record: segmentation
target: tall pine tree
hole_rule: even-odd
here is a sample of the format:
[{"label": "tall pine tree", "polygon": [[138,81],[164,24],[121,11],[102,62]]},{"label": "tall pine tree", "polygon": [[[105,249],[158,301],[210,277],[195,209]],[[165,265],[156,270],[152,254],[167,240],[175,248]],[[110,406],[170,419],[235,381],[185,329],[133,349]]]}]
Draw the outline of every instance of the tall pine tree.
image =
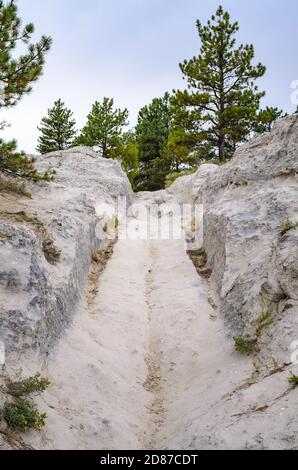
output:
[{"label": "tall pine tree", "polygon": [[48,115],[42,119],[41,124],[38,128],[42,135],[39,137],[37,151],[42,154],[58,150],[64,150],[72,146],[76,132],[75,128],[76,124],[75,120],[72,119],[73,115],[72,111],[66,107],[64,102],[60,99],[54,103],[54,107],[48,110]]},{"label": "tall pine tree", "polygon": [[201,43],[201,47],[199,55],[183,62],[180,67],[188,86],[188,90],[177,92],[175,102],[176,106],[179,110],[181,121],[192,134],[192,139],[195,147],[201,147],[206,158],[218,157],[220,161],[224,161],[232,156],[237,144],[247,139],[252,129],[261,98],[265,94],[258,91],[254,81],[265,74],[265,68],[262,64],[252,65],[254,57],[254,47],[250,45],[242,45],[236,47],[235,35],[239,29],[238,22],[231,23],[229,14],[220,6],[205,27],[197,20],[197,27]]},{"label": "tall pine tree", "polygon": [[85,145],[93,147],[99,147],[101,153],[104,158],[117,158],[121,149],[121,140],[120,140],[124,127],[128,125],[128,110],[114,109],[114,100],[105,97],[102,102],[95,102],[90,113],[87,118],[87,123],[82,130],[80,135],[76,140],[76,144],[81,145]]},{"label": "tall pine tree", "polygon": [[171,116],[170,97],[167,92],[162,98],[154,98],[151,103],[140,110],[136,130],[137,139],[139,147],[139,151],[140,169],[136,182],[138,190],[158,190],[164,188],[165,178],[171,167],[171,161],[167,156],[166,149],[171,127]]},{"label": "tall pine tree", "polygon": [[[22,28],[22,22],[18,14],[18,8],[14,0],[8,2],[0,1],[0,81],[1,85],[0,104],[0,109],[7,108],[15,105],[23,96],[31,91],[31,86],[41,75],[43,71],[45,56],[51,45],[51,38],[44,36],[36,44],[30,41],[35,28],[32,23],[26,25]],[[0,171],[6,174],[38,179],[39,176],[34,168],[34,160],[26,157],[24,153],[20,153],[16,152],[17,145],[15,140],[7,143],[0,139]],[[19,46],[25,46],[26,49],[24,53],[18,55]]]}]

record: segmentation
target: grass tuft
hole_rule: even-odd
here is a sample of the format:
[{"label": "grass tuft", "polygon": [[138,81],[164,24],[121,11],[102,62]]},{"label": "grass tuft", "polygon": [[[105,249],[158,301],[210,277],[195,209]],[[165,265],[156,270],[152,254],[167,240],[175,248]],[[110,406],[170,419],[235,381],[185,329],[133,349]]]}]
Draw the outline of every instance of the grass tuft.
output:
[{"label": "grass tuft", "polygon": [[198,166],[194,168],[185,170],[178,172],[173,172],[167,175],[165,181],[165,187],[168,188],[179,178],[183,176],[187,176],[192,174],[196,172],[198,170]]},{"label": "grass tuft", "polygon": [[6,231],[4,230],[0,230],[0,240],[6,240],[8,237],[8,235]]},{"label": "grass tuft", "polygon": [[24,196],[28,198],[32,198],[32,194],[31,193],[27,188],[25,183],[23,182],[21,183],[13,179],[4,178],[0,177],[0,191],[5,191],[17,194]]},{"label": "grass tuft", "polygon": [[50,264],[54,265],[58,263],[60,259],[61,252],[55,245],[54,241],[50,237],[45,226],[44,226],[43,222],[36,217],[29,215],[24,211],[16,212],[8,212],[0,210],[0,215],[5,218],[7,218],[21,224],[27,224],[32,227],[37,234],[42,238],[42,242],[43,252],[46,259]]},{"label": "grass tuft", "polygon": [[280,240],[291,230],[297,227],[298,225],[298,223],[297,222],[293,222],[291,221],[287,218],[283,223],[281,227],[280,226],[279,237]]},{"label": "grass tuft", "polygon": [[53,240],[48,237],[47,236],[43,242],[43,249],[44,255],[49,264],[56,265],[60,260],[61,255],[61,251],[56,247]]},{"label": "grass tuft", "polygon": [[255,351],[256,349],[256,338],[254,338],[249,335],[244,335],[246,336],[242,336],[234,337],[235,349],[239,353],[248,355]]},{"label": "grass tuft", "polygon": [[295,387],[298,386],[298,376],[294,375],[291,371],[291,375],[288,379],[290,383],[291,384]]},{"label": "grass tuft", "polygon": [[255,333],[257,337],[260,337],[265,329],[270,326],[273,322],[273,318],[271,313],[268,311],[263,311],[257,318],[255,321],[256,330]]}]

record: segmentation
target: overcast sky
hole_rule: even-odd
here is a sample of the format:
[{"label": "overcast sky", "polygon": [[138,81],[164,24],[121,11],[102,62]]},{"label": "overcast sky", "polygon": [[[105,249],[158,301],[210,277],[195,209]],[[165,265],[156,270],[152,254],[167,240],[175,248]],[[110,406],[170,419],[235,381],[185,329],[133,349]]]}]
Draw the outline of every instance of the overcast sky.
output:
[{"label": "overcast sky", "polygon": [[[161,96],[165,91],[184,87],[178,63],[198,53],[200,45],[195,24],[198,17],[204,24],[215,11],[220,2],[211,0],[18,0],[20,15],[27,22],[32,21],[36,28],[35,39],[44,34],[51,35],[55,43],[47,57],[44,74],[34,86],[31,94],[27,96],[13,109],[2,111],[1,119],[7,119],[12,126],[1,134],[3,138],[17,137],[19,148],[31,152],[35,151],[38,133],[37,126],[55,99],[62,98],[74,113],[79,128],[83,125],[93,102],[106,96],[115,98],[116,107],[127,107],[130,112],[130,121],[133,126],[136,121],[138,110],[156,96]],[[266,75],[258,84],[268,93],[262,104],[278,106],[289,112],[294,111],[295,107],[291,102],[291,81],[298,80],[297,39],[297,0],[251,0],[247,2],[236,0],[224,0],[220,3],[230,12],[233,20],[237,20],[240,25],[238,40],[243,43],[254,43],[256,59],[268,67]]]}]

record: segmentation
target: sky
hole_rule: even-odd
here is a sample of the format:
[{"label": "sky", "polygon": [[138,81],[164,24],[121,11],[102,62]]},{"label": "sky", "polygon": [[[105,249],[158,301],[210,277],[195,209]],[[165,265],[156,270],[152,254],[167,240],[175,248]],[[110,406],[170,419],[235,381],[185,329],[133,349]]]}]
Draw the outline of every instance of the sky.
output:
[{"label": "sky", "polygon": [[256,62],[262,62],[267,68],[266,76],[258,81],[259,88],[266,91],[267,95],[262,101],[263,106],[277,106],[291,113],[297,108],[291,101],[291,83],[298,79],[297,22],[297,0],[252,0],[248,2],[234,0],[155,0],[18,0],[20,17],[26,22],[33,22],[35,26],[34,40],[38,40],[43,33],[52,36],[54,43],[47,57],[43,76],[34,84],[32,93],[21,100],[15,108],[2,110],[0,120],[10,121],[11,127],[2,132],[2,139],[16,138],[20,149],[34,154],[37,143],[38,133],[37,127],[41,119],[59,97],[73,110],[78,128],[83,126],[95,100],[100,100],[105,96],[114,98],[116,107],[129,109],[131,126],[135,125],[139,109],[154,98],[174,89],[183,89],[185,85],[178,63],[199,53],[200,43],[196,28],[197,18],[205,23],[216,10],[220,2],[230,12],[232,20],[237,20],[240,26],[237,42],[254,44]]}]

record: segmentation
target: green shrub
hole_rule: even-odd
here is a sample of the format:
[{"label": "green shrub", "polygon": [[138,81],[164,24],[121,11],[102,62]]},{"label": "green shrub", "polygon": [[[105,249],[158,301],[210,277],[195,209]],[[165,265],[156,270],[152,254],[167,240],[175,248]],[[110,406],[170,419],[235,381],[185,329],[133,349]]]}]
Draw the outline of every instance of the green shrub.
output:
[{"label": "green shrub", "polygon": [[27,396],[31,394],[44,392],[49,386],[50,382],[48,378],[42,377],[40,373],[36,373],[35,375],[15,382],[9,381],[8,384],[8,390],[10,394],[14,396],[19,397]]},{"label": "green shrub", "polygon": [[252,337],[249,335],[244,335],[246,336],[242,336],[234,337],[235,349],[237,351],[241,353],[242,354],[250,354],[255,351],[256,347],[256,339]]},{"label": "green shrub", "polygon": [[36,406],[32,402],[22,400],[18,400],[14,403],[6,403],[4,407],[3,413],[3,417],[7,423],[9,427],[16,431],[24,433],[30,429],[34,429],[41,430],[45,425],[45,421],[47,417],[46,413],[41,414],[38,410]]}]

